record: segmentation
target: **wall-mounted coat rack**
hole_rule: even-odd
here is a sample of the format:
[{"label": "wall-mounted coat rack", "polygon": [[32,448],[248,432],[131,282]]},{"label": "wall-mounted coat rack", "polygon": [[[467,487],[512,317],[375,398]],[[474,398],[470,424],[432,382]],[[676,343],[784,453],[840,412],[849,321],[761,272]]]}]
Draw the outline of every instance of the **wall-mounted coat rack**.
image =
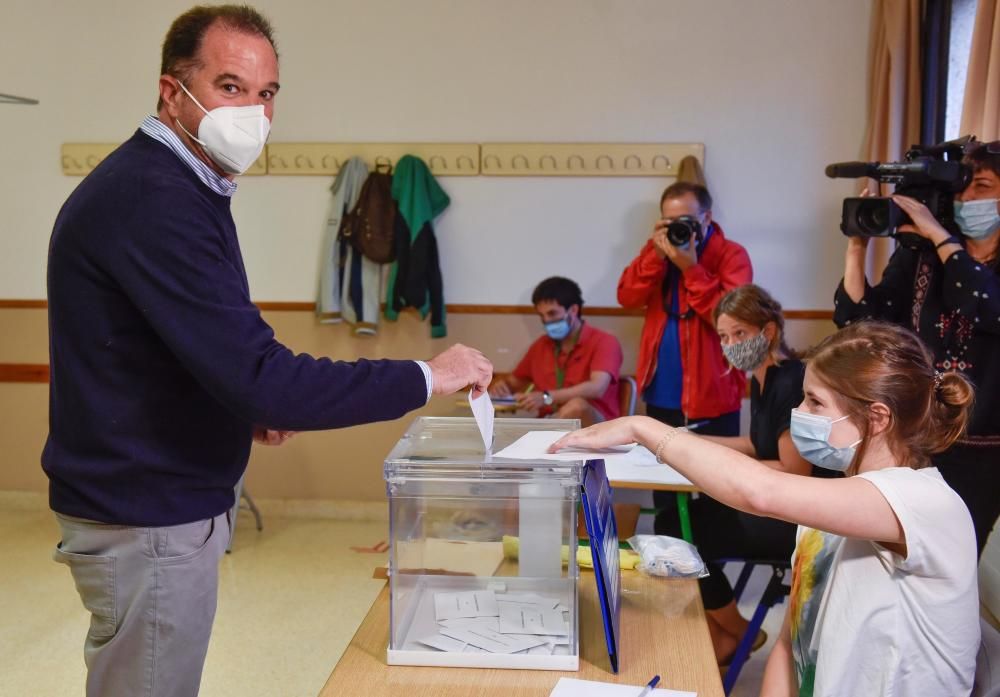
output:
[{"label": "wall-mounted coat rack", "polygon": [[679,163],[686,156],[692,155],[700,161],[704,160],[704,145],[699,143],[486,143],[481,146],[482,175],[491,176],[595,176],[604,177],[627,176],[676,176]]},{"label": "wall-mounted coat rack", "polygon": [[[380,164],[394,165],[404,154],[412,154],[424,160],[436,176],[518,176],[677,177],[679,164],[685,156],[693,156],[700,162],[704,162],[704,143],[489,143],[485,144],[465,143],[269,143],[247,175],[335,176],[348,159],[355,156],[362,157],[371,169]],[[62,170],[65,175],[86,175],[117,146],[104,143],[67,143],[62,146]]]},{"label": "wall-mounted coat rack", "polygon": [[[92,170],[120,144],[109,143],[64,143],[61,147],[61,165],[63,174],[70,176],[82,176],[88,174]],[[262,175],[267,173],[266,166],[266,148],[263,154],[258,158],[245,175]]]},{"label": "wall-mounted coat rack", "polygon": [[61,163],[63,175],[80,176],[88,174],[92,170],[120,144],[113,143],[64,143],[61,148]]},{"label": "wall-mounted coat rack", "polygon": [[352,157],[362,157],[371,169],[380,164],[394,165],[403,155],[410,154],[424,159],[435,176],[474,176],[480,173],[479,145],[471,143],[273,143],[268,146],[267,174],[280,175],[336,175],[344,163]]}]

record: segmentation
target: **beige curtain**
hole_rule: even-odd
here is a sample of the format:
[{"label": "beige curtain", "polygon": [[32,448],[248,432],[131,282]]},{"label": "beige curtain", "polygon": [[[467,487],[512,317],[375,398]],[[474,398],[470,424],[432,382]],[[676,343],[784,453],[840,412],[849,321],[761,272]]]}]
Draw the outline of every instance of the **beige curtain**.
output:
[{"label": "beige curtain", "polygon": [[[920,140],[921,97],[920,80],[920,44],[921,0],[875,0],[872,6],[872,20],[869,47],[869,82],[867,130],[861,159],[869,161],[895,161],[900,159],[909,147]],[[868,271],[874,283],[878,281],[892,251],[890,240],[876,240],[869,246]],[[874,192],[878,191],[877,183],[867,180],[861,181]],[[883,186],[880,196],[889,193],[888,188]]]},{"label": "beige curtain", "polygon": [[996,0],[978,0],[969,59],[960,130],[961,134],[973,134],[983,141],[1000,140],[1000,6]]}]

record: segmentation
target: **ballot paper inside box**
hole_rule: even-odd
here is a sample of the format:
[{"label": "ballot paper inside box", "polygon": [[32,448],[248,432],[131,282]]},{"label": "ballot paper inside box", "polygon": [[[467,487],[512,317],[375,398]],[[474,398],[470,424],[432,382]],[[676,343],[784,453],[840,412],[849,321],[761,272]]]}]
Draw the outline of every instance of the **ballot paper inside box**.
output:
[{"label": "ballot paper inside box", "polygon": [[[566,552],[576,548],[577,514],[584,465],[583,461],[520,460],[498,459],[485,451],[483,438],[472,418],[417,417],[386,459],[384,470],[390,511],[390,629],[387,661],[391,665],[577,670],[579,662],[578,572],[575,555]],[[577,420],[496,419],[492,451],[497,452],[530,431],[578,429]]]}]

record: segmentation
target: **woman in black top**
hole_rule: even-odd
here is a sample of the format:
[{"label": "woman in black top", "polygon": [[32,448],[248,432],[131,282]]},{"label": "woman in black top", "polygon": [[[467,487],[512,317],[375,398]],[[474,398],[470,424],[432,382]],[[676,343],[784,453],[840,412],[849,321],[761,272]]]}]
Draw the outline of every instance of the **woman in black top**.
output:
[{"label": "woman in black top", "polygon": [[948,451],[932,458],[944,478],[966,503],[973,520],[980,555],[1000,512],[1000,252],[1000,142],[980,145],[963,158],[973,171],[972,181],[955,201],[956,236],[942,226],[922,203],[904,196],[891,197],[916,224],[899,230],[913,232],[926,240],[921,248],[898,246],[877,286],[870,287],[865,276],[866,238],[849,237],[844,278],[836,293],[834,322],[841,327],[859,319],[872,318],[900,324],[913,329],[932,351],[938,372],[959,371],[969,378],[976,388],[974,409],[966,433]]},{"label": "woman in black top", "polygon": [[[758,286],[750,284],[734,289],[722,298],[715,311],[716,326],[725,356],[734,369],[751,373],[751,417],[749,437],[703,436],[783,471],[805,475],[812,474],[812,466],[798,454],[789,432],[791,411],[802,402],[804,366],[786,346],[783,337],[784,323],[780,304]],[[710,574],[699,582],[717,659],[727,664],[749,624],[738,612],[731,587],[717,560],[729,558],[770,560],[790,558],[795,546],[796,526],[783,521],[746,514],[702,495],[691,503],[692,528],[699,551],[708,564]],[[659,516],[656,525],[656,533],[677,535],[675,516]],[[767,638],[761,633],[754,645],[756,650]]]}]

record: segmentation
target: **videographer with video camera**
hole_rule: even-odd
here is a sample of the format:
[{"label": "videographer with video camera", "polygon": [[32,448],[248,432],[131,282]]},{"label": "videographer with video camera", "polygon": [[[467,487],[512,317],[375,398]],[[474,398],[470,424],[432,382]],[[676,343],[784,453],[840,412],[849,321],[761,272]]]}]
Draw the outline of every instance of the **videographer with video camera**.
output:
[{"label": "videographer with video camera", "polygon": [[[950,181],[931,182],[915,189],[915,197],[894,194],[890,199],[912,223],[902,224],[890,231],[863,231],[851,222],[846,201],[843,230],[848,237],[844,276],[835,296],[835,322],[839,328],[864,318],[882,319],[913,328],[933,352],[937,372],[957,371],[967,376],[976,386],[976,404],[965,436],[933,460],[950,486],[962,497],[972,516],[980,555],[1000,512],[1000,320],[1000,143],[981,144],[973,142],[962,159],[962,172]],[[888,233],[902,238],[877,286],[869,286],[864,272],[868,238]],[[935,190],[948,191],[959,190],[952,205],[935,203]],[[937,209],[938,217],[919,199],[923,198]],[[920,197],[922,188],[929,193]]]},{"label": "videographer with video camera", "polygon": [[[720,225],[712,217],[712,197],[704,185],[688,182],[676,182],[665,189],[660,200],[661,217],[636,258],[625,269],[618,283],[618,302],[625,308],[645,308],[637,365],[637,381],[650,416],[670,426],[698,425],[698,434],[738,437],[740,406],[747,382],[742,371],[730,369],[724,358],[715,327],[714,311],[721,298],[729,291],[752,281],[752,266],[745,248],[726,238]],[[658,512],[656,530],[671,528],[677,516],[675,496],[669,492],[653,492]]]}]

